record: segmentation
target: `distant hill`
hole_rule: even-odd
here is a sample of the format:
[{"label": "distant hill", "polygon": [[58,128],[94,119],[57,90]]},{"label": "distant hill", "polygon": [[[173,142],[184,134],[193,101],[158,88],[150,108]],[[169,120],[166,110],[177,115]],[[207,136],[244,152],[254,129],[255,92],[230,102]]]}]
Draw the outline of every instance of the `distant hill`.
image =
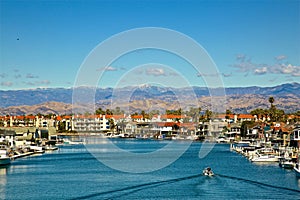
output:
[{"label": "distant hill", "polygon": [[[146,85],[142,86],[137,86],[120,88],[116,89],[110,88],[101,89],[101,88],[96,89],[95,98],[96,106],[105,108],[110,106],[112,99],[116,98],[123,99],[129,99],[129,101],[122,102],[118,105],[112,105],[112,107],[118,106],[122,108],[129,108],[130,112],[145,110],[158,109],[163,111],[166,109],[175,109],[178,107],[177,100],[179,98],[184,102],[183,109],[187,109],[198,104],[204,110],[210,108],[209,90],[204,87],[181,88],[161,87]],[[0,90],[0,115],[13,114],[25,114],[48,113],[64,114],[72,112],[72,99],[73,89],[61,88],[51,88],[47,89],[13,90],[6,91]],[[243,87],[225,88],[228,109],[240,113],[246,113],[256,108],[269,108],[268,98],[272,95],[275,99],[275,104],[278,108],[283,109],[287,112],[294,112],[300,110],[300,83],[291,83],[289,84],[284,84],[272,87]],[[83,96],[87,93],[93,91],[93,88],[81,88],[79,89]],[[193,102],[192,94],[197,97],[198,102]],[[79,106],[83,112],[86,106]],[[218,89],[212,89],[213,92]]]}]

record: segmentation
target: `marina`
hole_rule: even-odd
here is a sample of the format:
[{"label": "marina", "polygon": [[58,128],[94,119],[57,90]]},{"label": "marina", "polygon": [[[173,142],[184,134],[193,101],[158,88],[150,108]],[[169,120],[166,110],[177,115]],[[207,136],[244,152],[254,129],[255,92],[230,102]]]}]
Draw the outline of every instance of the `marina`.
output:
[{"label": "marina", "polygon": [[173,0],[130,0],[114,1],[100,0],[84,1],[48,0],[38,1],[0,0],[1,25],[0,56],[0,200],[86,200],[194,200],[205,199],[238,200],[245,199],[300,200],[300,17],[300,0],[283,1],[251,0],[240,1],[196,0],[183,1]]},{"label": "marina", "polygon": [[[21,199],[25,196],[29,199],[142,199],[213,199],[219,198],[228,199],[294,199],[298,197],[300,192],[300,181],[293,170],[284,169],[271,162],[262,164],[250,162],[241,155],[231,151],[229,144],[216,144],[210,153],[202,159],[198,158],[198,153],[204,143],[194,141],[189,148],[177,161],[163,169],[149,173],[141,174],[126,173],[111,169],[100,162],[90,153],[84,145],[61,145],[57,151],[47,152],[40,156],[28,156],[16,160],[10,165],[0,168],[0,199]],[[129,149],[134,145],[137,151],[150,152],[160,148],[172,141],[125,139],[116,138],[112,140],[114,144],[125,149]],[[208,177],[202,175],[202,170],[208,166],[214,171],[214,176]],[[107,156],[112,156],[114,152],[106,149]],[[14,188],[18,188],[18,193],[14,192]],[[124,166],[132,164],[124,162]]]}]

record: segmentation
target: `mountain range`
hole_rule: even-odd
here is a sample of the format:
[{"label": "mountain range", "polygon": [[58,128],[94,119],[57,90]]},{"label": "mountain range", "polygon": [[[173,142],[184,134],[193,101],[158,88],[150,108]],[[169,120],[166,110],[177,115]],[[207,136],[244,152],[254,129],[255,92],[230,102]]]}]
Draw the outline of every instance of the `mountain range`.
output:
[{"label": "mountain range", "polygon": [[[0,115],[14,115],[35,114],[39,113],[48,114],[46,113],[64,114],[73,113],[72,106],[72,100],[74,91],[82,97],[88,96],[88,94],[95,94],[95,107],[101,107],[102,109],[119,107],[130,112],[139,112],[143,110],[147,111],[155,109],[160,111],[178,109],[179,105],[184,111],[190,107],[199,106],[203,110],[210,109],[210,94],[217,95],[225,90],[226,98],[226,108],[238,113],[247,113],[256,108],[268,109],[270,105],[268,98],[272,95],[275,100],[274,104],[277,108],[282,109],[288,113],[295,112],[300,110],[300,83],[289,83],[271,87],[242,87],[220,88],[193,87],[185,88],[159,87],[158,86],[146,85],[118,88],[93,88],[87,87],[75,88],[43,88],[20,90],[0,90]],[[82,113],[89,110],[87,105],[82,104],[73,106]],[[199,101],[195,103],[195,97]]]}]

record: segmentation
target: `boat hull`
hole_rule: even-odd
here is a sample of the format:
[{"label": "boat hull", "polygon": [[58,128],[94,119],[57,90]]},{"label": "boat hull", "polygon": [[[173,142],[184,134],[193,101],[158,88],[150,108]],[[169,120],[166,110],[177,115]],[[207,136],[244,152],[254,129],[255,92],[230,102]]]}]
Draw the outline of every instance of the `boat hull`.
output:
[{"label": "boat hull", "polygon": [[295,173],[296,171],[296,176],[299,177],[300,177],[300,167],[298,162],[294,168]]},{"label": "boat hull", "polygon": [[293,169],[294,168],[294,164],[292,163],[282,163],[281,162],[280,167],[287,169]]},{"label": "boat hull", "polygon": [[255,157],[250,161],[255,162],[278,162],[279,160],[279,158],[275,157]]},{"label": "boat hull", "polygon": [[294,168],[295,172],[296,172],[296,176],[299,177],[300,177],[300,170],[296,168]]},{"label": "boat hull", "polygon": [[3,166],[11,164],[11,160],[8,156],[8,158],[0,158],[0,166]]},{"label": "boat hull", "polygon": [[279,162],[279,166],[286,169],[293,169],[295,167],[295,163],[293,162],[292,162],[291,158],[280,158]]}]

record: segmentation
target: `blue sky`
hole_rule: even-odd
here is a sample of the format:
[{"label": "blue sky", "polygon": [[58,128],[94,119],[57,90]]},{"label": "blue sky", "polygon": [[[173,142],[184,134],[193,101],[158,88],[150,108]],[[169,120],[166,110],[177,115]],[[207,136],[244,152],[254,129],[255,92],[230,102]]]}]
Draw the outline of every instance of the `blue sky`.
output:
[{"label": "blue sky", "polygon": [[[0,89],[5,90],[44,87],[72,87],[75,81],[81,65],[90,52],[100,43],[114,35],[130,29],[146,27],[160,27],[174,30],[182,33],[192,38],[206,50],[216,64],[225,87],[246,86],[272,86],[284,83],[295,82],[300,82],[300,1],[293,0],[267,1],[176,1],[168,0],[144,1],[140,0],[100,1],[2,1],[0,3],[0,24],[1,28],[0,43]],[[157,81],[161,85],[179,87],[183,77],[190,85],[205,86],[203,79],[195,70],[184,61],[162,52],[145,50],[126,55],[115,61],[109,66],[98,66],[106,71],[99,83],[99,87],[107,87],[126,86],[132,84],[153,83],[158,79],[166,81]],[[138,74],[139,81],[123,81],[135,79],[129,74]]]}]

